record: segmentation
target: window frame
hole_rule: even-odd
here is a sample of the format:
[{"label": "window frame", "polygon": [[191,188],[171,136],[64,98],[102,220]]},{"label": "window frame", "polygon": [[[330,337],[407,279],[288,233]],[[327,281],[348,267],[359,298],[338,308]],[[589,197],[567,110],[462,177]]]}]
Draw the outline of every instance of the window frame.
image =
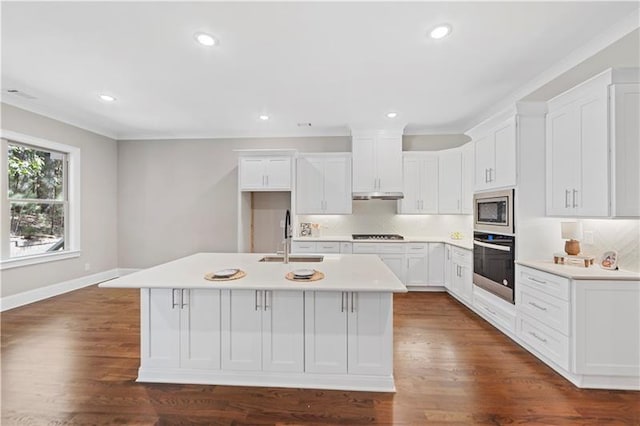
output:
[{"label": "window frame", "polygon": [[[3,206],[0,216],[2,231],[0,235],[0,270],[71,258],[79,257],[81,253],[80,246],[81,215],[80,192],[80,148],[45,139],[35,137],[16,132],[0,129],[0,196]],[[54,151],[65,154],[67,159],[65,186],[67,207],[65,211],[65,249],[61,251],[24,256],[10,258],[10,203],[8,195],[8,146],[11,142],[18,144],[48,151]]]}]

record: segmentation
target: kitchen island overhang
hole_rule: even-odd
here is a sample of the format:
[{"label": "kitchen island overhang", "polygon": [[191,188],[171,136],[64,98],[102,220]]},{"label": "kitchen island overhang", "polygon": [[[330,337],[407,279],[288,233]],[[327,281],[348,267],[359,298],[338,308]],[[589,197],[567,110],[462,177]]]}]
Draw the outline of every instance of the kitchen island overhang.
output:
[{"label": "kitchen island overhang", "polygon": [[[259,262],[263,254],[227,253],[199,253],[100,284],[104,288],[141,288],[141,363],[137,381],[147,382],[293,387],[393,392],[393,293],[406,292],[406,288],[376,255],[326,255],[320,263],[291,263]],[[299,268],[317,269],[325,274],[324,280],[294,283],[285,278],[286,273]],[[247,273],[243,279],[229,281],[207,281],[204,274],[227,268],[238,268]]]}]

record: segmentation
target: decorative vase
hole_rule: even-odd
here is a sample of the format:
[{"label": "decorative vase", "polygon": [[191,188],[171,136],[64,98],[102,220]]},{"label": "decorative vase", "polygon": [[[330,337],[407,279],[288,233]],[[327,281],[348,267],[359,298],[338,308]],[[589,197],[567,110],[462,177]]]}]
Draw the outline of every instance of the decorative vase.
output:
[{"label": "decorative vase", "polygon": [[580,252],[580,246],[579,241],[571,239],[566,241],[565,246],[565,252],[569,255],[578,255]]}]

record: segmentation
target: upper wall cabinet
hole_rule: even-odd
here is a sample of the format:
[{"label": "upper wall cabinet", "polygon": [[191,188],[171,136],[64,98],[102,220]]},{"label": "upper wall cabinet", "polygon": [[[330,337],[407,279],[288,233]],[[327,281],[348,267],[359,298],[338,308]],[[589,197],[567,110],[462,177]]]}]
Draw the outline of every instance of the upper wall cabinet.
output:
[{"label": "upper wall cabinet", "polygon": [[459,148],[444,150],[439,152],[438,183],[438,210],[440,214],[458,214],[462,213],[462,154]]},{"label": "upper wall cabinet", "polygon": [[640,217],[640,176],[638,168],[640,149],[639,131],[640,103],[640,71],[636,69],[614,70],[610,69],[549,101],[546,124],[546,211],[549,216],[622,217]]},{"label": "upper wall cabinet", "polygon": [[402,192],[402,133],[393,134],[382,132],[372,132],[370,133],[354,133],[352,140],[353,166],[353,193],[370,193],[374,192],[397,193]]},{"label": "upper wall cabinet", "polygon": [[475,174],[474,183],[474,187],[476,191],[512,186],[516,186],[516,132],[515,117],[512,117],[507,120],[474,137],[473,139],[475,156],[474,161]]},{"label": "upper wall cabinet", "polygon": [[438,152],[415,153],[405,152],[403,155],[403,179],[404,183],[403,190],[404,198],[398,201],[398,214],[438,214]]},{"label": "upper wall cabinet", "polygon": [[320,154],[301,154],[297,161],[297,183],[296,187],[297,199],[297,214],[352,214],[351,156],[349,153],[324,153]]},{"label": "upper wall cabinet", "polygon": [[241,191],[287,191],[291,190],[292,174],[292,160],[291,156],[262,155],[240,156],[239,167],[239,187]]},{"label": "upper wall cabinet", "polygon": [[472,214],[473,212],[474,173],[474,150],[473,143],[469,142],[461,147],[462,164],[461,209],[461,214]]}]

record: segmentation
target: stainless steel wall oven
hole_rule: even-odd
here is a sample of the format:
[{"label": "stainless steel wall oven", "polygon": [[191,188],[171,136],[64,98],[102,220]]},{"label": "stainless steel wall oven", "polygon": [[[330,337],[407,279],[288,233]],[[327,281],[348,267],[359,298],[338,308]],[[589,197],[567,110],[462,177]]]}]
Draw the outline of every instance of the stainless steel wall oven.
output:
[{"label": "stainless steel wall oven", "polygon": [[515,303],[515,276],[514,265],[515,237],[513,236],[480,232],[474,232],[474,243],[473,255],[474,259],[473,276],[473,283],[478,286],[513,304]]}]

